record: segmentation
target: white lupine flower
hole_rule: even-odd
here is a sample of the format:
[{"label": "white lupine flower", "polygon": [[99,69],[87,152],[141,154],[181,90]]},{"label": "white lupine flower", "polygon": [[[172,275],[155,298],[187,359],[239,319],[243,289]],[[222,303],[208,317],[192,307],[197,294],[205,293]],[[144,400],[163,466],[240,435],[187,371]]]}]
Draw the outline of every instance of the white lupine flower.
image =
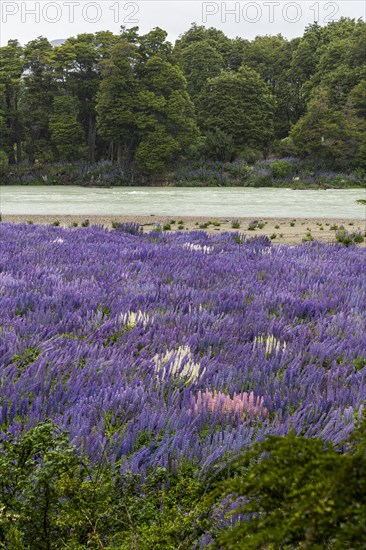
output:
[{"label": "white lupine flower", "polygon": [[[156,354],[154,358],[155,367],[155,371],[160,374],[159,378],[163,380],[167,371],[166,366],[172,359],[174,356],[174,362],[171,363],[169,371],[171,375],[178,375],[176,376],[187,378],[187,381],[192,382],[196,380],[205,373],[205,369],[201,369],[200,363],[194,363],[189,346],[181,346],[176,350],[172,350],[168,351],[163,355]],[[185,359],[188,360],[182,368],[182,364]]]},{"label": "white lupine flower", "polygon": [[190,303],[188,307],[189,313],[192,313],[192,311],[199,311],[197,312],[202,313],[203,309],[203,308],[202,304],[199,304],[197,308],[197,306],[193,308],[192,307]]},{"label": "white lupine flower", "polygon": [[205,245],[201,246],[200,244],[186,243],[182,246],[188,250],[193,251],[201,251],[205,254],[208,254],[212,252],[213,251],[213,247],[207,246]]},{"label": "white lupine flower", "polygon": [[266,354],[270,354],[273,350],[276,354],[281,350],[285,350],[287,346],[285,342],[281,343],[281,341],[277,339],[272,335],[264,336],[255,337],[253,344],[253,350],[261,346],[265,346]]},{"label": "white lupine flower", "polygon": [[119,316],[119,320],[122,324],[127,325],[134,327],[138,324],[138,322],[142,321],[143,323],[144,328],[145,328],[150,318],[148,314],[139,310],[138,312],[129,311],[126,313],[122,314]]}]

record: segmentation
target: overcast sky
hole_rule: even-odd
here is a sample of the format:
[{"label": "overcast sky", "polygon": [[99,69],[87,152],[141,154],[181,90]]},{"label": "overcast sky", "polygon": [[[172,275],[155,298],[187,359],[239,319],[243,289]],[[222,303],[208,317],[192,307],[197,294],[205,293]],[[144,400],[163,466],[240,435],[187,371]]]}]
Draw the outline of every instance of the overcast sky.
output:
[{"label": "overcast sky", "polygon": [[332,20],[338,20],[341,16],[365,19],[365,8],[366,4],[364,0],[339,0],[335,1],[323,0],[264,0],[237,2],[186,0],[173,1],[163,0],[124,1],[114,0],[24,0],[0,0],[1,18],[0,44],[5,45],[9,39],[16,38],[23,44],[39,36],[46,36],[49,40],[60,39],[86,32],[94,32],[107,29],[117,33],[121,25],[128,27],[139,26],[140,31],[144,33],[157,26],[167,30],[172,42],[188,29],[192,22],[221,29],[230,37],[238,36],[251,39],[257,35],[282,33],[285,37],[292,38],[301,35],[305,27],[316,20],[323,25]]}]

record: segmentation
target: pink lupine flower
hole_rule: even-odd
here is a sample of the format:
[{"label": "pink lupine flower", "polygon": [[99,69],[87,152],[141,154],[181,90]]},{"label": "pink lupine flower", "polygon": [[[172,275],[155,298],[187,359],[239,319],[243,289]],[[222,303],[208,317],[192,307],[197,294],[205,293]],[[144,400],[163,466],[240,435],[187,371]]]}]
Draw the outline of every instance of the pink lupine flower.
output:
[{"label": "pink lupine flower", "polygon": [[263,397],[255,396],[253,391],[249,393],[245,392],[238,394],[234,393],[233,399],[227,394],[220,392],[212,392],[207,389],[203,394],[200,390],[195,397],[192,393],[191,400],[192,406],[190,410],[197,416],[201,411],[206,410],[212,413],[233,414],[239,415],[242,419],[247,418],[259,417],[266,418],[267,416],[267,410],[264,405],[264,401]]}]

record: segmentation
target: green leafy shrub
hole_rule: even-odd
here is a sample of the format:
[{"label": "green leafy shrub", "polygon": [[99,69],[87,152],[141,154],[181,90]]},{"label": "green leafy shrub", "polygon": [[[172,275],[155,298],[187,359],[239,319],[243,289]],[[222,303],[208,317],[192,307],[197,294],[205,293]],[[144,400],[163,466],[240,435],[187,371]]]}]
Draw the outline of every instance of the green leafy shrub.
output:
[{"label": "green leafy shrub", "polygon": [[[140,550],[178,548],[189,550],[210,525],[209,512],[210,506],[204,503],[205,485],[195,477],[195,470],[190,463],[182,463],[175,475],[160,467],[147,472],[145,477],[129,472],[122,474],[103,459],[92,465],[87,457],[78,455],[74,447],[70,445],[67,435],[51,422],[44,422],[16,438],[11,433],[0,438],[0,547],[15,550],[35,549],[40,550],[63,548],[99,550],[105,548],[124,550],[136,548],[136,540]],[[140,441],[148,441],[149,433],[140,433]]]},{"label": "green leafy shrub", "polygon": [[241,159],[245,159],[245,161],[249,164],[254,164],[259,161],[263,158],[263,153],[259,150],[249,146],[247,146],[240,151],[239,156]]},{"label": "green leafy shrub", "polygon": [[302,239],[302,242],[309,242],[314,241],[314,238],[310,231],[308,233],[307,231],[306,237]]},{"label": "green leafy shrub", "polygon": [[338,550],[366,548],[366,525],[364,519],[366,515],[366,417],[364,411],[362,420],[349,442],[348,453],[344,454],[322,440],[296,436],[293,431],[287,437],[271,436],[263,442],[255,444],[254,448],[232,463],[233,473],[230,479],[219,485],[212,495],[213,501],[220,496],[227,498],[227,507],[235,501],[234,512],[239,513],[247,519],[220,531],[212,548],[243,548],[247,550],[270,549],[331,549]]},{"label": "green leafy shrub", "polygon": [[240,224],[241,225],[239,220],[232,220],[231,225],[231,226],[233,229],[237,229],[240,228]]},{"label": "green leafy shrub", "polygon": [[336,234],[336,238],[337,242],[346,246],[348,246],[354,243],[359,244],[363,243],[364,242],[364,238],[362,234],[360,233],[350,233],[347,231],[343,229],[344,230],[339,230]]},{"label": "green leafy shrub", "polygon": [[256,230],[258,226],[258,221],[256,220],[252,220],[254,221],[249,222],[248,226],[248,230],[251,231],[252,231]]},{"label": "green leafy shrub", "polygon": [[292,169],[292,167],[290,163],[284,160],[279,160],[274,162],[273,162],[271,166],[272,168],[273,177],[277,179],[283,178],[287,176],[291,173]]}]

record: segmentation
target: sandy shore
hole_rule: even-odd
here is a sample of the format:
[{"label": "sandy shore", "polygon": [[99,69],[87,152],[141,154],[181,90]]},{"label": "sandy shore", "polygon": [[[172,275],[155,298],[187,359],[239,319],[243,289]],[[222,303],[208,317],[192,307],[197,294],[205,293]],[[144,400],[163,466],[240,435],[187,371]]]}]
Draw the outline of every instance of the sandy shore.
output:
[{"label": "sandy shore", "polygon": [[[331,243],[335,242],[335,227],[343,226],[348,232],[360,232],[364,234],[366,230],[366,220],[306,218],[238,218],[239,228],[234,226],[232,218],[218,217],[214,218],[202,217],[190,217],[184,216],[175,218],[164,216],[88,216],[90,224],[100,224],[112,229],[112,223],[135,222],[141,225],[144,231],[152,231],[156,226],[170,224],[171,231],[182,231],[201,230],[210,233],[218,233],[228,231],[238,231],[249,236],[258,235],[265,235],[271,238],[274,244],[292,244],[301,243],[305,239],[311,239]],[[75,215],[9,215],[2,218],[4,222],[22,223],[47,224],[59,222],[60,226],[67,227],[77,223],[79,227],[87,217]],[[256,229],[249,230],[249,223],[257,221]]]}]

